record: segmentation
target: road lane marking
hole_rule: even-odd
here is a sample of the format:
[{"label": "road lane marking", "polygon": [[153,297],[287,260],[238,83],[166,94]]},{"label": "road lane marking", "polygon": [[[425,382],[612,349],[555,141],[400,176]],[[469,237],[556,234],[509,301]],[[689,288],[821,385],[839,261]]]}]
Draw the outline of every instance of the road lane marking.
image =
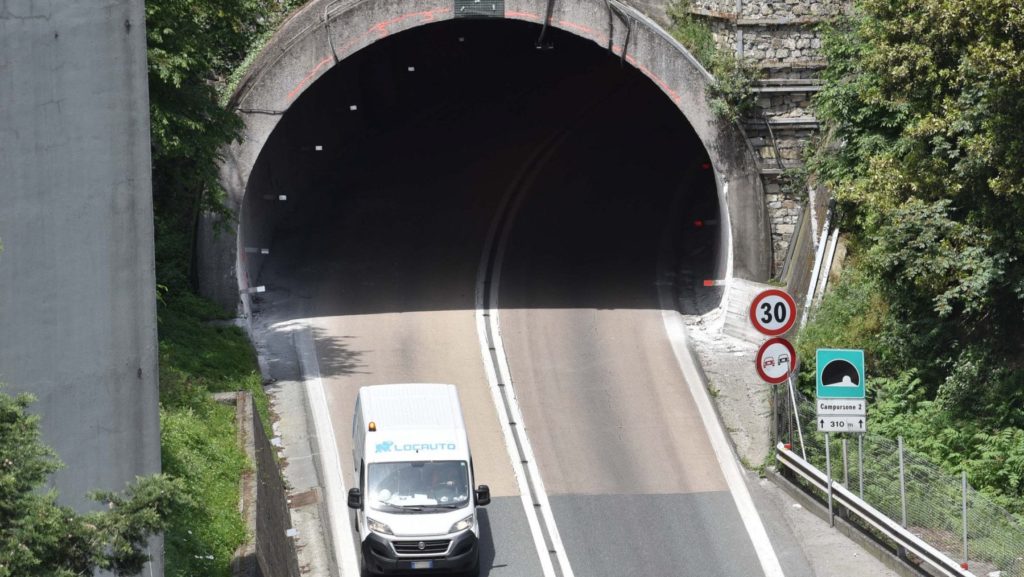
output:
[{"label": "road lane marking", "polygon": [[359,566],[355,548],[355,540],[349,520],[345,484],[333,426],[328,406],[326,394],[321,378],[313,335],[308,320],[298,322],[300,327],[294,334],[294,345],[298,356],[310,410],[313,420],[322,472],[328,521],[334,553],[334,560],[342,575],[359,575]]},{"label": "road lane marking", "polygon": [[[746,485],[735,454],[708,395],[706,377],[694,352],[690,347],[682,316],[677,309],[670,283],[661,281],[670,279],[673,272],[670,256],[671,232],[666,229],[657,268],[657,289],[664,327],[675,357],[699,412],[709,439],[738,511],[753,545],[765,577],[784,577],[783,570]],[[732,255],[729,249],[727,276],[731,275]],[[675,205],[671,211],[673,223],[677,212]]]},{"label": "road lane marking", "polygon": [[[501,338],[497,308],[501,267],[512,223],[524,197],[521,192],[527,189],[525,175],[521,174],[516,183],[509,187],[503,196],[485,241],[477,277],[475,296],[477,327],[486,373],[496,407],[506,446],[520,489],[521,499],[543,572],[545,577],[575,577],[554,519],[549,501],[523,423],[523,417],[514,391],[513,382]],[[527,171],[541,166],[565,137],[566,131],[555,135],[538,148],[538,152],[527,164]],[[551,556],[557,560],[558,572]]]}]

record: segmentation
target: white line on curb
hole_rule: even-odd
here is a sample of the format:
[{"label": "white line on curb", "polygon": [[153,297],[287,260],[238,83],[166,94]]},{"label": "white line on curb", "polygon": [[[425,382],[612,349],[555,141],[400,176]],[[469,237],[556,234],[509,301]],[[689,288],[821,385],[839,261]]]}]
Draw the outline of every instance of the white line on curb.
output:
[{"label": "white line on curb", "polygon": [[[724,477],[766,577],[785,577],[782,569],[744,480],[735,456],[709,397],[704,376],[697,368],[700,364],[690,349],[682,316],[676,309],[670,283],[656,283],[662,312],[663,323],[674,354],[699,412]],[[659,261],[658,278],[665,278],[667,272],[664,252]]]},{"label": "white line on curb", "polygon": [[358,567],[352,529],[348,521],[347,499],[342,470],[325,391],[321,379],[314,341],[308,321],[301,321],[300,328],[295,334],[295,348],[297,352],[315,429],[322,470],[326,506],[335,560],[342,575],[358,575]]}]

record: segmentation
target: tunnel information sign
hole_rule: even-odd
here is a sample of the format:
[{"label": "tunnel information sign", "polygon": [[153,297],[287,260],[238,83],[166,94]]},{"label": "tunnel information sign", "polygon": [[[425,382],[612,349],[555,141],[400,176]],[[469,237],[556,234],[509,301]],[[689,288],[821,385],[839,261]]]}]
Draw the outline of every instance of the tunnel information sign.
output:
[{"label": "tunnel information sign", "polygon": [[836,349],[817,349],[816,354],[816,417],[819,432],[829,433],[834,432],[861,433],[866,432],[866,416],[864,350]]}]

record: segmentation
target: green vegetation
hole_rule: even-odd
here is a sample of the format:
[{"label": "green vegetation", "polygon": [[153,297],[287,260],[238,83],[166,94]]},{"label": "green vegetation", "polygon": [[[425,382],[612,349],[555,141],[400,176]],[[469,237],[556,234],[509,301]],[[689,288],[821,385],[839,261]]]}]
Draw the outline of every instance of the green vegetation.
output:
[{"label": "green vegetation", "polygon": [[[966,470],[972,485],[994,496],[1016,513],[1024,513],[1024,260],[1024,162],[1024,30],[1024,12],[1014,0],[860,0],[849,17],[835,24],[827,33],[824,50],[829,61],[824,87],[814,101],[825,135],[810,160],[811,171],[832,190],[839,204],[844,231],[850,232],[852,260],[841,281],[800,336],[799,347],[804,359],[820,346],[848,346],[867,350],[873,430],[890,436],[903,435],[910,445],[953,471]],[[813,373],[805,371],[801,380],[808,389],[813,385]]]},{"label": "green vegetation", "polygon": [[160,352],[162,453],[164,472],[179,480],[187,497],[173,507],[165,535],[166,573],[169,577],[201,575],[213,577],[230,575],[230,562],[235,549],[248,538],[238,507],[240,475],[250,465],[236,443],[233,408],[214,403],[209,392],[251,390],[258,411],[266,426],[270,423],[268,404],[250,343],[241,329],[229,325],[230,315],[194,294],[193,246],[198,219],[205,211],[231,220],[217,177],[221,149],[239,137],[241,121],[225,104],[231,76],[292,8],[303,3],[293,0],[166,0],[146,3],[155,216]]},{"label": "green vegetation", "polygon": [[711,73],[715,80],[710,86],[707,96],[708,102],[716,116],[728,122],[736,122],[753,111],[755,101],[754,94],[751,88],[758,75],[756,68],[748,62],[737,58],[732,50],[720,50],[716,45],[715,38],[706,22],[693,15],[690,11],[692,0],[677,0],[668,6],[668,14],[672,23],[670,31],[677,40]]},{"label": "green vegetation", "polygon": [[166,574],[172,577],[198,575],[229,577],[232,554],[247,538],[246,529],[238,509],[240,476],[250,465],[237,443],[233,407],[215,403],[209,392],[249,390],[265,424],[269,424],[268,403],[256,365],[254,353],[244,333],[238,327],[210,324],[225,316],[214,305],[188,293],[183,293],[160,306],[161,422],[161,441],[164,472],[181,480],[189,500],[173,509],[165,536]]},{"label": "green vegetation", "polygon": [[56,454],[41,441],[38,428],[39,416],[28,413],[27,409],[34,399],[27,393],[13,397],[0,390],[0,577],[86,577],[101,569],[124,575],[137,574],[148,559],[144,549],[150,536],[164,530],[170,509],[186,506],[188,499],[181,482],[166,475],[139,478],[122,493],[96,492],[89,496],[107,508],[83,515],[56,503],[57,492],[43,489],[48,477],[62,466]]},{"label": "green vegetation", "polygon": [[146,3],[150,104],[156,237],[157,281],[163,290],[176,295],[192,289],[192,245],[199,216],[204,212],[212,212],[229,219],[230,215],[224,205],[224,192],[218,181],[218,164],[223,147],[239,137],[241,122],[234,111],[221,104],[230,76],[266,36],[293,8],[302,4],[299,0],[164,0]]}]

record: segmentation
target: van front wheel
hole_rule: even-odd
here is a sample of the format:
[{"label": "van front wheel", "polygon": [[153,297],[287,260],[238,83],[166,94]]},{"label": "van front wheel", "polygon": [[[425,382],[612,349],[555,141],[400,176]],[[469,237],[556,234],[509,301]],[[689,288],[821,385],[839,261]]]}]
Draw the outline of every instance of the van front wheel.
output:
[{"label": "van front wheel", "polygon": [[365,559],[360,554],[359,565],[359,577],[378,577],[369,570],[365,562]]},{"label": "van front wheel", "polygon": [[478,577],[480,572],[479,557],[474,561],[473,566],[468,570],[461,575],[464,577]]}]

